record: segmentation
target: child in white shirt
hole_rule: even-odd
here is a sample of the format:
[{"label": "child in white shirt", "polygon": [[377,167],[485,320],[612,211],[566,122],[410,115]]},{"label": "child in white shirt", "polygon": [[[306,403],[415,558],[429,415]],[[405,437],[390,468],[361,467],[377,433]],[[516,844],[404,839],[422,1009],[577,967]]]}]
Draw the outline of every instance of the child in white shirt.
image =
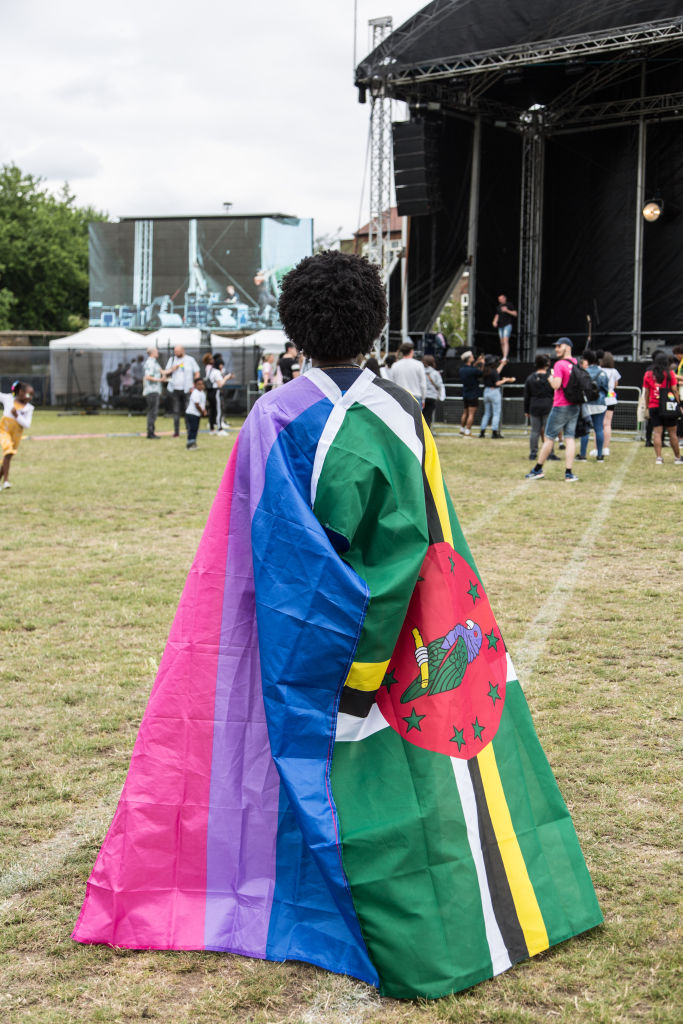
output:
[{"label": "child in white shirt", "polygon": [[196,439],[201,417],[207,415],[206,406],[206,397],[204,381],[198,378],[194,383],[189,399],[185,414],[187,427],[187,449],[197,449]]}]

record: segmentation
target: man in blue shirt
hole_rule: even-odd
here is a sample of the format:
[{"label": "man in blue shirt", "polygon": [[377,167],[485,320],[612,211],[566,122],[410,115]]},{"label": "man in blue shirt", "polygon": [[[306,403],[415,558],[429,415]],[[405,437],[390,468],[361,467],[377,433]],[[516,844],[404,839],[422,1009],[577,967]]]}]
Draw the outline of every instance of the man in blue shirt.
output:
[{"label": "man in blue shirt", "polygon": [[479,385],[484,361],[484,355],[479,355],[475,361],[472,351],[465,351],[461,356],[462,365],[459,370],[459,375],[462,386],[463,411],[461,417],[460,435],[471,436],[471,430],[478,404],[480,391]]}]

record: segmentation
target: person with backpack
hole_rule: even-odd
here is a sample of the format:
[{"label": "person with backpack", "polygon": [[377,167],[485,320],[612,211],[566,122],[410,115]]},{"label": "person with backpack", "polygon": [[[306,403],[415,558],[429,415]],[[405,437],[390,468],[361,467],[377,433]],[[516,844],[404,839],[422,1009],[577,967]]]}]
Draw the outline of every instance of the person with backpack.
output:
[{"label": "person with backpack", "polygon": [[680,455],[680,450],[676,427],[681,415],[680,400],[676,373],[669,369],[669,359],[665,353],[659,353],[655,358],[653,366],[645,372],[642,386],[647,398],[647,404],[652,431],[652,439],[656,457],[656,465],[663,465],[662,450],[663,429],[667,429],[674,456],[674,465],[683,465],[683,460]]},{"label": "person with backpack", "polygon": [[579,479],[572,470],[575,453],[575,433],[582,399],[576,403],[574,393],[566,394],[570,380],[577,365],[577,361],[572,355],[573,342],[567,337],[561,337],[555,344],[556,361],[548,380],[554,392],[553,403],[545,428],[545,439],[535,466],[524,478],[531,480],[544,478],[543,465],[552,452],[554,442],[562,430],[565,441],[565,482],[575,482]]},{"label": "person with backpack", "polygon": [[[596,353],[590,349],[585,349],[582,358],[582,365],[596,384],[598,389],[598,396],[596,400],[588,402],[586,408],[592,422],[596,441],[596,457],[598,462],[604,462],[603,450],[604,438],[603,424],[607,408],[606,400],[609,389],[609,380],[605,371],[599,366]],[[585,461],[590,433],[586,432],[580,439],[580,453],[577,457],[580,461]]]}]

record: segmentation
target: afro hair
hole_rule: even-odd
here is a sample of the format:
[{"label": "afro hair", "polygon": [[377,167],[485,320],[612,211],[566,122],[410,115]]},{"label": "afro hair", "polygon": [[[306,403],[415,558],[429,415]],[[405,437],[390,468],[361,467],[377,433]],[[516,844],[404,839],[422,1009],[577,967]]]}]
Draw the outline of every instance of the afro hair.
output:
[{"label": "afro hair", "polygon": [[286,334],[309,357],[323,361],[334,359],[348,359],[366,351],[381,332],[386,319],[387,309],[385,289],[377,266],[360,257],[332,249],[304,259],[284,277],[279,302],[279,313]]}]

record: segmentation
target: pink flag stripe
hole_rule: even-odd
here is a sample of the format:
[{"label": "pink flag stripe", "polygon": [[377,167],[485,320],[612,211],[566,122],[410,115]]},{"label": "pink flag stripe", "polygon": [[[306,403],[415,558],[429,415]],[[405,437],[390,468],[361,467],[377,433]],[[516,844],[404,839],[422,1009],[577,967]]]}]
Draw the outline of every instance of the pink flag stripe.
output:
[{"label": "pink flag stripe", "polygon": [[186,583],[134,749],[129,772],[118,808],[89,880],[86,898],[72,937],[78,941],[136,948],[202,949],[204,945],[208,821],[217,672],[232,498],[239,439],[235,444]]}]

